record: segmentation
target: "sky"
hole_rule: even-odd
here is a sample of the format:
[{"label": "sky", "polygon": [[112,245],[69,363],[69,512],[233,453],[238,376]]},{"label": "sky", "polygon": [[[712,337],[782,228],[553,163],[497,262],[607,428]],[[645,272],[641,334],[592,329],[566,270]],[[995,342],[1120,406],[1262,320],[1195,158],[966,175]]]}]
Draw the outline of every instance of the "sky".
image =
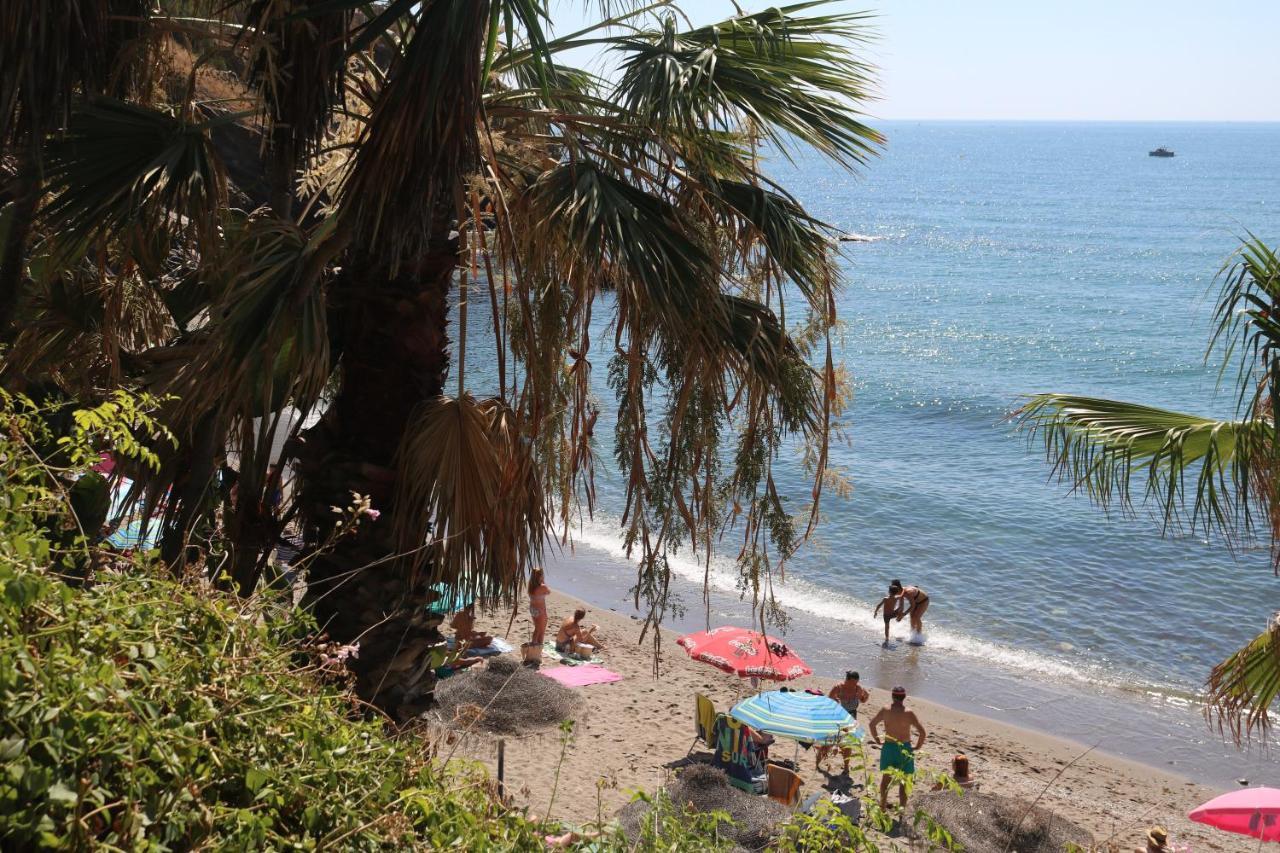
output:
[{"label": "sky", "polygon": [[[1179,121],[1280,121],[1280,51],[1275,44],[1280,28],[1280,0],[966,0],[850,0],[831,4],[841,11],[874,11],[878,40],[865,54],[880,70],[881,99],[867,110],[879,119]],[[734,14],[731,0],[678,0],[696,25]],[[584,19],[583,6],[594,9],[596,4],[562,0],[556,15],[557,32],[565,33]],[[766,0],[737,0],[747,12],[775,4]]]}]

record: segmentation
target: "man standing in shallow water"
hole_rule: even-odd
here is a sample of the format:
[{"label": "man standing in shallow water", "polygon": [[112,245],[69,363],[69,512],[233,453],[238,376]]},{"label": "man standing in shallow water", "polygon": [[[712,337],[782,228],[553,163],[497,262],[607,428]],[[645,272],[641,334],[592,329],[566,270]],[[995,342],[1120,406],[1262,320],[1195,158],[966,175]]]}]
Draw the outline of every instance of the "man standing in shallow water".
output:
[{"label": "man standing in shallow water", "polygon": [[[895,686],[892,691],[892,704],[881,709],[869,723],[870,740],[877,745],[882,743],[878,733],[879,726],[884,725],[885,739],[882,746],[880,764],[882,775],[880,790],[880,805],[882,809],[887,808],[887,793],[891,778],[890,770],[896,770],[907,775],[914,774],[914,751],[920,749],[926,741],[927,732],[913,711],[905,706],[906,690],[901,686]],[[899,786],[900,804],[904,809],[907,801],[906,785],[900,781]],[[913,729],[919,732],[914,747],[911,742]]]}]

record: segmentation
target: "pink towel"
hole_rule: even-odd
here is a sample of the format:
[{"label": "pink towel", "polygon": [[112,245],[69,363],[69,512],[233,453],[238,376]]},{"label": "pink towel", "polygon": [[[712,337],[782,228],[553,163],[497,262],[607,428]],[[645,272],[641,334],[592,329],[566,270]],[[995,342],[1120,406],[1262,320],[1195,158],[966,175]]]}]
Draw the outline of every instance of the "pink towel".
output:
[{"label": "pink towel", "polygon": [[585,664],[578,666],[556,666],[540,669],[539,672],[546,677],[551,678],[568,687],[579,687],[597,684],[614,682],[622,680],[623,676],[596,664]]}]

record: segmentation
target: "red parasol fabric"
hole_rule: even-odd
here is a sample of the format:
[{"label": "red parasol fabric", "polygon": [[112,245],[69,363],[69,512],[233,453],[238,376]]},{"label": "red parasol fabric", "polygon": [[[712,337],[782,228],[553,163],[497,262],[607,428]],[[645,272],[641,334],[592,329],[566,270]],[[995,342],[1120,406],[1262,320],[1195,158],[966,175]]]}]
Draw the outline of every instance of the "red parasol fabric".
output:
[{"label": "red parasol fabric", "polygon": [[743,677],[752,677],[776,681],[785,681],[813,674],[811,668],[784,644],[775,638],[743,628],[727,626],[683,636],[677,641],[692,658],[712,665],[724,671]]},{"label": "red parasol fabric", "polygon": [[1218,797],[1198,807],[1189,814],[1190,819],[1222,830],[1250,836],[1267,842],[1280,842],[1280,789],[1264,787],[1255,787],[1233,791]]}]

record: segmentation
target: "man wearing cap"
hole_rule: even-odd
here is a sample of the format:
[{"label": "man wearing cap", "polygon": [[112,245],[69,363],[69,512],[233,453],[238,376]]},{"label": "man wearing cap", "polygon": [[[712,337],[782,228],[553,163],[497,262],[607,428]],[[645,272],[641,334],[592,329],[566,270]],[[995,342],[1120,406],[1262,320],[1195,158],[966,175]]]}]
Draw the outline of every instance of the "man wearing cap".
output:
[{"label": "man wearing cap", "polygon": [[[892,691],[892,704],[881,709],[869,723],[870,740],[877,745],[882,743],[878,732],[879,726],[884,725],[885,735],[881,752],[880,767],[882,774],[880,790],[880,806],[887,809],[887,793],[891,778],[891,771],[898,771],[906,775],[914,774],[914,751],[920,749],[926,741],[927,732],[913,711],[905,706],[906,690],[901,686],[895,686]],[[899,782],[900,804],[905,808],[907,796],[905,783]],[[913,729],[919,733],[914,746],[911,742]]]}]

